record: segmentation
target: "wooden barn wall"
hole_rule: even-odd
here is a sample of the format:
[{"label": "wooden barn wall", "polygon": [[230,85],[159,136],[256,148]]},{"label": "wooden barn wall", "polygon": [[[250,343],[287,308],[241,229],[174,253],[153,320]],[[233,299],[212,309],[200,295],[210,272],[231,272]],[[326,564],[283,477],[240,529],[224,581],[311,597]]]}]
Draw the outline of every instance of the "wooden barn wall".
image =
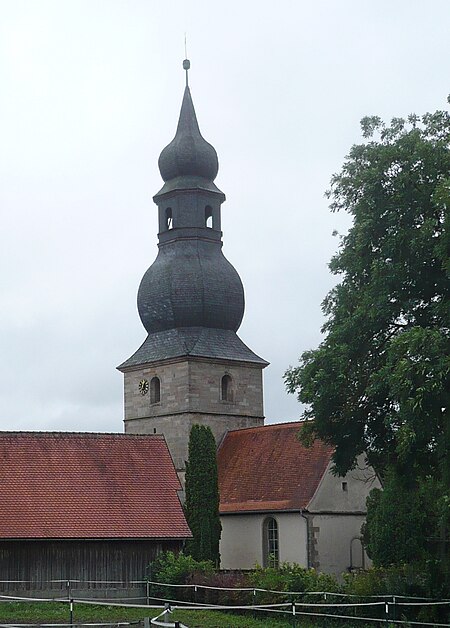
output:
[{"label": "wooden barn wall", "polygon": [[[68,580],[95,581],[117,581],[126,583],[137,580],[143,580],[146,575],[146,568],[159,552],[167,550],[179,551],[182,542],[174,541],[128,541],[114,540],[112,541],[0,541],[0,581],[23,581],[19,583],[0,583],[1,590],[27,590],[66,589]],[[50,584],[51,580],[64,580],[61,584],[56,583]],[[92,583],[86,588],[94,588],[99,585]],[[73,584],[74,589],[80,586]]]}]

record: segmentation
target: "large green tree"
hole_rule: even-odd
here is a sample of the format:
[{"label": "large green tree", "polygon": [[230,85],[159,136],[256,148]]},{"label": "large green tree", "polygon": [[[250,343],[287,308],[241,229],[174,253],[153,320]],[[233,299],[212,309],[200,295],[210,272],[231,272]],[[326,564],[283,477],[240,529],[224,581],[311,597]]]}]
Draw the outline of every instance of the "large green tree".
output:
[{"label": "large green tree", "polygon": [[330,270],[341,279],[324,300],[323,309],[327,319],[323,329],[326,337],[317,349],[303,353],[298,367],[289,369],[285,375],[288,391],[297,393],[299,400],[308,405],[303,417],[314,420],[308,431],[337,446],[334,456],[336,470],[342,474],[351,469],[358,454],[365,452],[380,470],[390,462],[407,465],[411,472],[439,467],[443,473],[449,453],[449,342],[450,312],[448,294],[450,227],[450,116],[445,111],[419,117],[411,115],[408,120],[395,119],[386,127],[379,118],[366,118],[361,122],[366,143],[353,146],[341,172],[333,177],[330,194],[332,211],[348,211],[353,217],[353,226],[341,240],[339,250],[330,263]]},{"label": "large green tree", "polygon": [[193,425],[190,434],[186,467],[185,485],[186,495],[185,511],[187,520],[194,538],[187,543],[187,551],[196,560],[211,560],[218,566],[220,561],[219,546],[221,531],[221,526],[219,514],[219,499],[216,443],[210,427],[201,425]]},{"label": "large green tree", "polygon": [[411,490],[429,476],[441,484],[441,501],[436,506],[441,514],[441,533],[445,535],[450,515],[450,428],[449,407],[450,385],[450,306],[448,297],[450,233],[450,117],[448,112],[440,111],[420,117],[411,114],[407,120],[395,119],[387,126],[377,117],[362,119],[363,143],[352,147],[340,173],[333,176],[329,193],[332,211],[346,211],[352,215],[353,223],[347,235],[341,237],[338,251],[330,263],[331,272],[341,278],[322,303],[326,321],[323,327],[324,339],[317,349],[304,352],[297,367],[285,373],[286,388],[306,404],[305,419],[314,419],[303,432],[305,439],[318,437],[335,446],[334,461],[336,473],[344,474],[354,466],[358,455],[364,453],[382,476],[388,467],[406,479]]}]

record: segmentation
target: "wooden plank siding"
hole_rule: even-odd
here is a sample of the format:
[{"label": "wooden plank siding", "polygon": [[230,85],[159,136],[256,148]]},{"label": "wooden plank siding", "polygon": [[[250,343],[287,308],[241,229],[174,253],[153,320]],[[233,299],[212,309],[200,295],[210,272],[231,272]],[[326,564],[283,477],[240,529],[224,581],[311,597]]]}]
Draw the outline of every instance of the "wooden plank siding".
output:
[{"label": "wooden plank siding", "polygon": [[[167,541],[136,540],[86,541],[69,540],[65,541],[3,540],[0,544],[0,581],[24,581],[20,583],[8,582],[0,582],[0,591],[17,594],[36,591],[68,594],[67,580],[81,580],[80,584],[74,583],[70,586],[74,598],[90,591],[93,596],[103,595],[111,589],[112,597],[120,592],[129,594],[136,585],[128,585],[133,581],[145,580],[148,566],[160,552],[168,550],[179,551],[183,543],[177,540]],[[105,581],[117,581],[125,585],[106,585]],[[50,582],[61,579],[61,583]],[[141,592],[143,587],[137,587]]]}]

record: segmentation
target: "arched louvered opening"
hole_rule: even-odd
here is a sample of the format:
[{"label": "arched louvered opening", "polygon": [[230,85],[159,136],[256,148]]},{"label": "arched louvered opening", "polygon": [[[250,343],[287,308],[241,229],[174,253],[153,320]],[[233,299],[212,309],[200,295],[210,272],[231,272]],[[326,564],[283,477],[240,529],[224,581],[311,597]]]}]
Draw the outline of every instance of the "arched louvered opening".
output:
[{"label": "arched louvered opening", "polygon": [[166,230],[169,230],[173,228],[173,216],[172,209],[173,208],[169,207],[165,209],[165,226]]},{"label": "arched louvered opening", "polygon": [[232,401],[233,397],[232,384],[232,379],[230,375],[227,374],[222,377],[221,384],[221,401]]},{"label": "arched louvered opening", "polygon": [[212,209],[209,205],[205,207],[205,227],[209,228],[213,228],[213,211]]},{"label": "arched louvered opening", "polygon": [[150,403],[154,404],[160,402],[161,396],[161,392],[160,379],[156,376],[151,379],[150,384]]}]

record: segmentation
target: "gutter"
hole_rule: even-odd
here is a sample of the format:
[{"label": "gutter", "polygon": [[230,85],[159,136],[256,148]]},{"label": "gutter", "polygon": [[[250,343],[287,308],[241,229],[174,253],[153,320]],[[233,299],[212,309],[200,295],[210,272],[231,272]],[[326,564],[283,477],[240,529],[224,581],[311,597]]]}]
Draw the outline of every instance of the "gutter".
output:
[{"label": "gutter", "polygon": [[[280,513],[287,514],[285,513],[292,514],[299,513],[300,515],[302,511],[297,508],[295,509],[269,509],[253,510],[244,510],[224,512],[219,510],[219,516],[232,516],[247,515],[268,514],[275,515]],[[241,428],[246,430],[247,428]],[[249,430],[253,428],[248,428]]]}]

